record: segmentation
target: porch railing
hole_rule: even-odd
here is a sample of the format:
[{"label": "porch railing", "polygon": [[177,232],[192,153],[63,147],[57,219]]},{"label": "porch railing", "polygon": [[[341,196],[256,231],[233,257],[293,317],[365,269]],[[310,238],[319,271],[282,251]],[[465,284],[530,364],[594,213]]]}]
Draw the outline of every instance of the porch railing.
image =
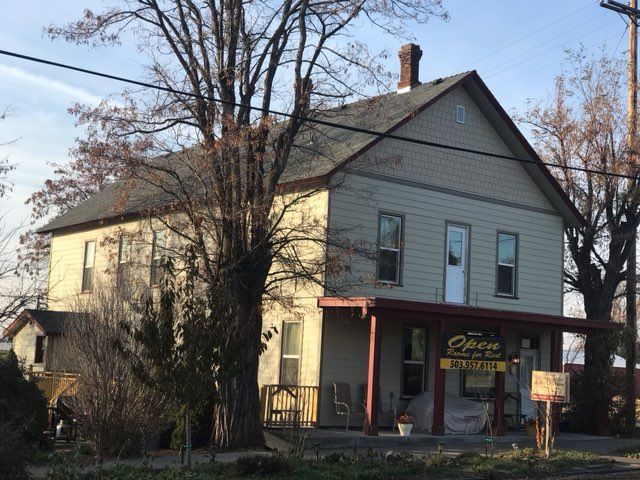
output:
[{"label": "porch railing", "polygon": [[261,410],[264,427],[275,428],[313,428],[317,426],[317,412],[318,386],[276,385],[264,385],[261,390]]},{"label": "porch railing", "polygon": [[31,377],[48,400],[50,406],[54,406],[61,395],[72,396],[76,394],[78,374],[54,372],[31,372]]}]

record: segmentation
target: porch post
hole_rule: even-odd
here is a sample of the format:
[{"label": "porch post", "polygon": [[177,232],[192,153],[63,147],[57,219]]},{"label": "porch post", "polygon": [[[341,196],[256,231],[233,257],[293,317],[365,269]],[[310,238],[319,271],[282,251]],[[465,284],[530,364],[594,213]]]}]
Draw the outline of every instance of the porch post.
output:
[{"label": "porch post", "polygon": [[434,381],[434,399],[433,416],[432,435],[445,435],[444,420],[445,384],[445,370],[441,368],[440,364],[441,354],[441,342],[443,330],[443,321],[437,321],[436,326],[436,347]]},{"label": "porch post", "polygon": [[[562,371],[561,357],[562,341],[562,331],[553,330],[551,331],[550,346],[550,370],[554,372],[558,372]],[[552,429],[554,434],[558,434],[559,419],[560,405],[556,403],[552,404]]]},{"label": "porch post", "polygon": [[366,407],[364,429],[364,435],[378,436],[378,413],[379,391],[380,363],[381,337],[381,321],[379,317],[375,312],[370,315],[370,331],[369,352],[368,375],[366,398]]},{"label": "porch post", "polygon": [[[504,413],[505,395],[505,372],[495,372],[494,397],[494,423],[493,427],[496,436],[502,436],[505,434],[506,424]],[[501,337],[505,335],[505,327],[501,325],[498,329],[498,333]]]}]

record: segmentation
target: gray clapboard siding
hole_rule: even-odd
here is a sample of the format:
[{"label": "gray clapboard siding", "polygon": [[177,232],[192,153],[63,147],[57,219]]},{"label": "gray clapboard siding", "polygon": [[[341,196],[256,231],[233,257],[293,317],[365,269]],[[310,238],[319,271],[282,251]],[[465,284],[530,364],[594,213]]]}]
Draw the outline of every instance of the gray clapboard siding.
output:
[{"label": "gray clapboard siding", "polygon": [[[348,188],[339,187],[332,191],[330,219],[333,228],[347,228],[352,239],[368,242],[376,242],[378,211],[389,211],[404,214],[405,220],[403,286],[390,288],[377,288],[369,283],[375,274],[375,263],[359,258],[353,257],[350,282],[361,283],[350,292],[355,295],[368,295],[420,301],[434,301],[436,288],[441,298],[444,281],[445,222],[459,222],[471,226],[469,302],[475,305],[476,291],[478,295],[478,306],[484,307],[554,314],[562,313],[562,219],[558,215],[491,202],[478,200],[357,175],[346,175],[345,182]],[[518,299],[512,299],[495,297],[496,242],[498,229],[519,233]]]}]

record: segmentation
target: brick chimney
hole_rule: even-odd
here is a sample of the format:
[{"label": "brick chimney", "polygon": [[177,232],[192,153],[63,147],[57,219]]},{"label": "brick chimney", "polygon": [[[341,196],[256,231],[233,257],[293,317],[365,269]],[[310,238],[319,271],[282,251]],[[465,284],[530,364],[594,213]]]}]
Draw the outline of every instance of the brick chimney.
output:
[{"label": "brick chimney", "polygon": [[418,45],[411,43],[402,46],[398,54],[400,59],[400,78],[398,85],[397,93],[406,93],[416,86],[420,84],[419,77],[419,63],[422,56],[422,51]]}]

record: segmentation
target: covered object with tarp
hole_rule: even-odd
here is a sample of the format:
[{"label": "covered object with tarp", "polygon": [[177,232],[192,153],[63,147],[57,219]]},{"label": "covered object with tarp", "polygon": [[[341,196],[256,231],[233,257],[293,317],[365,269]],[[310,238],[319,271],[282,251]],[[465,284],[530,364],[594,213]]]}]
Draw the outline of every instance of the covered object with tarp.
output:
[{"label": "covered object with tarp", "polygon": [[[481,403],[463,398],[450,394],[445,394],[444,425],[446,434],[473,434],[480,433],[485,427],[487,416],[486,406]],[[432,391],[425,391],[414,397],[409,404],[407,410],[407,414],[411,415],[414,419],[414,429],[424,431],[431,433],[433,422],[434,396]]]}]

